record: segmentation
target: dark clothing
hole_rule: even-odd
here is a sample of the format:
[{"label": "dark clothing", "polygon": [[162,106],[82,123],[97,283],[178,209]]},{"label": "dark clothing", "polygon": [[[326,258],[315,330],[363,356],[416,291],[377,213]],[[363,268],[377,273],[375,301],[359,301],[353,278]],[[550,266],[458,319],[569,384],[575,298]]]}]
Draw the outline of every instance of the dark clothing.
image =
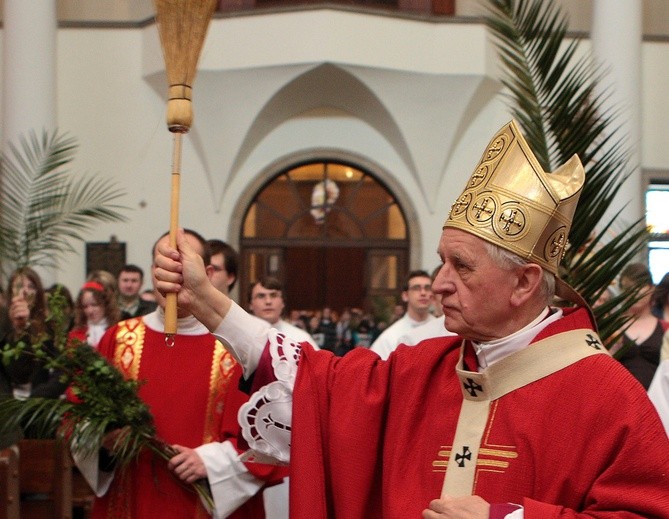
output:
[{"label": "dark clothing", "polygon": [[337,344],[337,336],[336,323],[328,319],[322,319],[319,324],[318,332],[323,334],[324,339],[321,348],[330,351],[334,352]]},{"label": "dark clothing", "polygon": [[352,348],[360,347],[368,349],[371,345],[373,341],[373,335],[371,331],[368,326],[359,325],[352,333],[352,338],[351,340]]},{"label": "dark clothing", "polygon": [[336,324],[337,340],[337,344],[335,350],[335,354],[338,356],[342,356],[349,352],[353,348],[352,339],[352,332],[351,325],[350,321],[340,321]]},{"label": "dark clothing", "polygon": [[[0,434],[0,449],[4,449],[16,443],[21,437],[21,433],[19,429],[8,432],[4,434]],[[11,385],[2,368],[2,362],[0,362],[0,400],[7,398],[11,398],[12,390]]]},{"label": "dark clothing", "polygon": [[656,317],[661,320],[664,320],[664,309],[663,305],[659,304],[655,304],[651,309],[651,313]]},{"label": "dark clothing", "polygon": [[[44,360],[38,358],[33,354],[32,349],[36,335],[24,332],[16,336],[13,330],[0,341],[0,349],[17,345],[21,341],[27,345],[21,353],[7,364],[0,362],[0,398],[14,398],[14,390],[24,389],[24,396],[54,399],[60,398],[66,388],[66,384],[60,380],[61,374],[55,370],[47,368]],[[41,433],[25,424],[21,429],[0,438],[0,445],[6,446],[17,441],[22,436],[29,438],[38,438],[42,437]],[[41,344],[41,350],[51,354],[55,354],[55,347],[52,339],[48,338]],[[49,337],[53,336],[47,331]]]},{"label": "dark clothing", "polygon": [[5,339],[12,329],[11,324],[8,313],[8,308],[5,306],[0,307],[0,343],[4,342]]},{"label": "dark clothing", "polygon": [[666,328],[662,321],[658,321],[655,329],[651,335],[642,343],[638,344],[632,340],[626,335],[624,335],[622,348],[623,352],[619,360],[643,386],[647,391],[660,361],[660,352],[664,333]]},{"label": "dark clothing", "polygon": [[157,303],[150,301],[145,300],[140,298],[138,306],[134,313],[130,313],[124,310],[121,311],[120,321],[126,320],[134,317],[138,317],[149,314],[154,311],[157,307]]},{"label": "dark clothing", "polygon": [[11,395],[12,391],[11,385],[7,376],[2,367],[3,364],[0,361],[0,400],[4,396]]},{"label": "dark clothing", "polygon": [[42,350],[52,355],[56,353],[53,340],[54,334],[48,323],[46,325],[31,327],[24,331],[16,333],[10,324],[0,337],[0,350],[17,345],[21,341],[29,345],[17,358],[13,359],[7,364],[0,362],[0,391],[10,394],[18,386],[30,384],[30,397],[58,398],[64,391],[67,386],[59,381],[60,374],[46,368],[44,360],[36,358],[30,348],[37,340],[40,335],[46,333],[46,337],[43,341]]},{"label": "dark clothing", "polygon": [[[29,351],[24,351],[19,357],[13,360],[7,365],[0,363],[0,379],[4,379],[3,392],[5,383],[8,387],[8,393],[12,394],[12,389],[18,386],[30,384],[30,397],[57,398],[65,391],[66,385],[59,380],[60,374],[46,368],[43,361],[37,358]],[[48,352],[53,351],[54,348],[52,340],[48,340],[43,344],[43,349]],[[3,342],[2,346],[14,344],[20,339],[13,341],[7,341]]]}]

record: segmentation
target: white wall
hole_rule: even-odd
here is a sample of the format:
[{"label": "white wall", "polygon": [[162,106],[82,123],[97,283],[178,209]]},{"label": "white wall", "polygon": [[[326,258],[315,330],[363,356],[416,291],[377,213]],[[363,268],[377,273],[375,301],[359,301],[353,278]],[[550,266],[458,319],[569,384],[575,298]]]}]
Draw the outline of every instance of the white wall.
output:
[{"label": "white wall", "polygon": [[[473,23],[437,23],[325,10],[272,16],[242,16],[216,19],[212,24],[194,87],[195,123],[185,139],[182,166],[180,224],[237,244],[241,214],[257,186],[279,167],[295,159],[327,153],[331,156],[356,158],[396,190],[401,201],[414,220],[412,267],[433,268],[437,263],[436,248],[443,221],[454,198],[458,195],[492,134],[509,118],[497,93],[500,85],[493,80],[492,52],[483,27]],[[128,223],[99,226],[88,241],[108,241],[112,234],[127,245],[127,260],[149,270],[152,241],[168,228],[172,137],[165,127],[165,84],[157,32],[153,26],[142,29],[60,29],[58,33],[58,125],[81,142],[73,170],[113,177],[127,189]],[[644,43],[643,166],[669,171],[665,93],[669,88],[669,78],[662,74],[669,60],[669,44]],[[76,291],[85,277],[84,244],[76,244],[77,254],[67,256],[57,279]]]},{"label": "white wall", "polygon": [[[667,103],[667,92],[669,92],[669,75],[667,71],[669,64],[669,43],[650,42],[644,44],[642,50],[643,61],[642,80],[642,96],[643,100],[642,113],[642,168],[669,170],[669,150],[668,142],[669,138],[669,103]],[[667,176],[669,179],[669,171],[667,171]]]}]

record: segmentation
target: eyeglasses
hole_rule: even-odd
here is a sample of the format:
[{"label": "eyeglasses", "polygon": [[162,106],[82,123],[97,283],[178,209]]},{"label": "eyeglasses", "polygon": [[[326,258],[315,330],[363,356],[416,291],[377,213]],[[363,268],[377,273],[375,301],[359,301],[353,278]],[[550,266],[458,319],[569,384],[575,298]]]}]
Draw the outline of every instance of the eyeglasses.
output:
[{"label": "eyeglasses", "polygon": [[408,291],[415,292],[424,291],[428,292],[432,292],[432,289],[430,284],[427,284],[423,285],[412,285],[408,287]]},{"label": "eyeglasses", "polygon": [[226,270],[225,267],[217,265],[216,265],[212,263],[211,266],[215,272],[222,272]]}]

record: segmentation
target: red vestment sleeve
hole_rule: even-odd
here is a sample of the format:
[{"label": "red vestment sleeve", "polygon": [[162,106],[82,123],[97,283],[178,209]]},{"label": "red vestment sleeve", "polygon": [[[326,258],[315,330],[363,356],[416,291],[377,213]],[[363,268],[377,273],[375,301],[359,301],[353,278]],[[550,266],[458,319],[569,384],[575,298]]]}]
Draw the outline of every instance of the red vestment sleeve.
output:
[{"label": "red vestment sleeve", "polygon": [[292,441],[291,460],[291,519],[335,517],[339,519],[381,518],[382,444],[387,402],[387,392],[389,371],[375,354],[367,350],[355,349],[341,359],[325,351],[316,352],[309,346],[303,345],[294,395]]}]

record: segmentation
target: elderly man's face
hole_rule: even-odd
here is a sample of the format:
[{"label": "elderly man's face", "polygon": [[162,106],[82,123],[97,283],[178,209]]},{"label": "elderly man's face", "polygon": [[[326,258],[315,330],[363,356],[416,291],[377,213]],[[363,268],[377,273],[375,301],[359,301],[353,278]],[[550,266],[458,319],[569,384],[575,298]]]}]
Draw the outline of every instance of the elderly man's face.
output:
[{"label": "elderly man's face", "polygon": [[438,251],[443,263],[433,283],[434,292],[441,295],[441,302],[447,329],[469,339],[480,341],[487,341],[508,335],[506,325],[512,317],[513,311],[510,298],[517,279],[512,271],[501,269],[490,258],[483,240],[463,231],[448,228],[443,231]]}]

